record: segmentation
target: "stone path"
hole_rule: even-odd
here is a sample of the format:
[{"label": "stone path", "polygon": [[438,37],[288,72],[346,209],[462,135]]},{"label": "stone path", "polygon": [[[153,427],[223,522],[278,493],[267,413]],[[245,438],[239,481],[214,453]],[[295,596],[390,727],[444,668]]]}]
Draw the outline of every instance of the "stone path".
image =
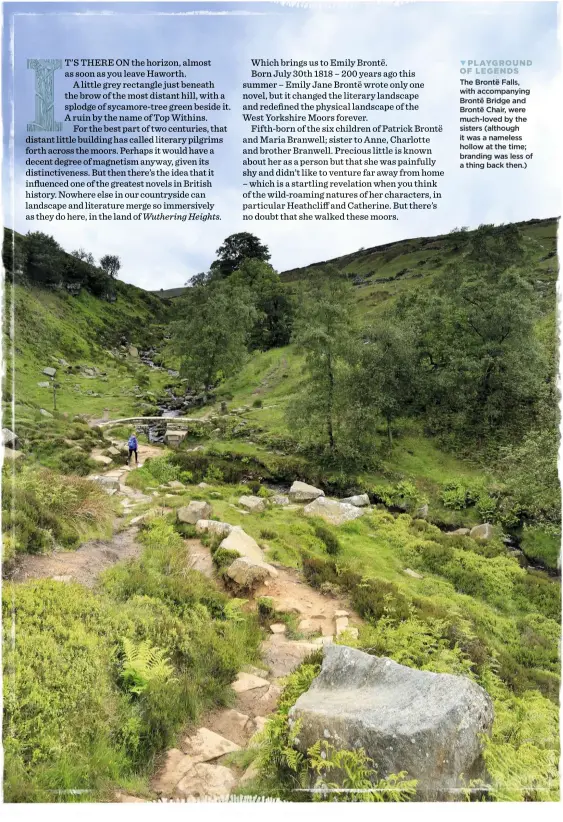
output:
[{"label": "stone path", "polygon": [[[159,798],[186,801],[225,800],[239,786],[249,785],[257,775],[252,764],[243,773],[237,766],[226,760],[229,754],[249,746],[254,735],[263,729],[269,715],[275,711],[283,686],[283,678],[292,672],[310,654],[345,630],[357,631],[360,620],[346,609],[341,601],[323,595],[303,582],[296,571],[276,565],[278,576],[256,591],[250,604],[254,608],[256,598],[266,595],[272,598],[276,612],[294,614],[299,626],[299,632],[308,635],[301,639],[288,639],[286,624],[272,625],[269,636],[262,643],[263,668],[249,667],[238,675],[232,686],[236,695],[233,707],[215,710],[202,717],[200,727],[185,735],[179,747],[168,750],[150,786]],[[214,572],[209,551],[199,540],[188,540],[194,566],[211,576]],[[124,796],[117,801],[135,801],[136,797]]]}]

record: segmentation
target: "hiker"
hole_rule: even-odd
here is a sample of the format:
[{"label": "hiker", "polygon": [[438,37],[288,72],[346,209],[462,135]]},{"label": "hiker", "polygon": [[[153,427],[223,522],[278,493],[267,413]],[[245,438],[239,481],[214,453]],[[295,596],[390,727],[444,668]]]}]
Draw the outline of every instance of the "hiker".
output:
[{"label": "hiker", "polygon": [[138,465],[138,444],[135,431],[132,431],[128,441],[128,447],[129,451],[128,456],[128,465],[130,465],[131,459],[133,452],[135,456],[136,465]]}]

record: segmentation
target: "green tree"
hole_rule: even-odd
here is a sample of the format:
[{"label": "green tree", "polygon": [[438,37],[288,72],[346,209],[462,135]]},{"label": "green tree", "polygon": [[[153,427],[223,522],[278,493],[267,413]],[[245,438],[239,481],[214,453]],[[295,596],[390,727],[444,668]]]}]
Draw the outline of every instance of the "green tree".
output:
[{"label": "green tree", "polygon": [[174,347],[182,357],[181,373],[195,386],[210,387],[222,379],[236,373],[243,363],[247,353],[249,337],[256,315],[251,294],[239,284],[219,281],[215,281],[189,289],[187,294],[178,300],[177,312],[180,318],[173,323],[172,330]]},{"label": "green tree", "polygon": [[211,264],[210,275],[221,278],[227,278],[235,271],[239,269],[244,260],[252,259],[267,262],[271,257],[268,247],[260,242],[258,237],[248,232],[241,232],[228,236],[216,252],[218,258]]},{"label": "green tree", "polygon": [[338,449],[343,454],[349,444],[345,434],[347,408],[348,404],[344,389],[346,371],[353,342],[353,328],[351,304],[351,287],[334,268],[314,271],[302,295],[294,329],[294,339],[297,349],[305,354],[305,380],[298,396],[288,407],[290,425],[307,441],[327,448],[330,455],[334,457]]},{"label": "green tree", "polygon": [[355,360],[349,376],[349,397],[356,410],[356,427],[372,428],[376,417],[383,417],[386,423],[389,446],[392,447],[392,425],[393,421],[409,412],[415,399],[417,374],[415,341],[410,327],[405,324],[382,322],[381,325],[366,329],[362,335],[362,344],[357,346]]},{"label": "green tree", "polygon": [[55,285],[62,281],[62,268],[63,252],[61,247],[53,237],[42,232],[29,232],[26,236],[26,249],[27,253],[26,272],[29,279],[42,285]]},{"label": "green tree", "polygon": [[84,262],[90,265],[95,265],[95,260],[93,254],[89,252],[82,248],[77,249],[73,251],[72,250],[71,255]]},{"label": "green tree", "polygon": [[240,267],[231,276],[231,281],[236,282],[249,289],[253,296],[257,312],[256,320],[252,330],[250,342],[252,348],[262,350],[287,345],[290,339],[293,322],[293,305],[285,290],[278,274],[269,263],[257,259],[247,258],[241,262]]},{"label": "green tree", "polygon": [[433,290],[410,295],[398,301],[397,319],[410,326],[416,338],[419,373],[419,406],[435,429],[454,432],[484,443],[503,431],[521,430],[533,417],[542,378],[541,350],[534,329],[536,310],[533,290],[527,275],[528,250],[517,228],[513,226],[482,226],[467,239],[464,252],[434,280]]},{"label": "green tree", "polygon": [[110,277],[115,278],[117,274],[121,267],[121,263],[120,259],[117,255],[113,255],[107,254],[100,259],[100,266]]}]

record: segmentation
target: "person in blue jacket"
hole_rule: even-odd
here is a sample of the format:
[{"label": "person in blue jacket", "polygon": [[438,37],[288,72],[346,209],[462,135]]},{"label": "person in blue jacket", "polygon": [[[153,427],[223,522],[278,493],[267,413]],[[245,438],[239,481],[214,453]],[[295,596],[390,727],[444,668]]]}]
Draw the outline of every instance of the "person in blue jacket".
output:
[{"label": "person in blue jacket", "polygon": [[130,465],[132,455],[134,452],[136,465],[138,465],[138,444],[135,431],[132,431],[128,441],[128,447],[129,451],[128,456],[128,465]]}]

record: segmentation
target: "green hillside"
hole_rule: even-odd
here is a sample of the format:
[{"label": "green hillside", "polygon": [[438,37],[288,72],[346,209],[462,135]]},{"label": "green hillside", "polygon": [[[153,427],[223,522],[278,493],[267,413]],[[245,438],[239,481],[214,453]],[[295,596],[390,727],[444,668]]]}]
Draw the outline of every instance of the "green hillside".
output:
[{"label": "green hillside", "polygon": [[[4,335],[9,357],[3,395],[4,425],[18,437],[4,466],[3,491],[6,756],[5,797],[14,802],[55,801],[115,801],[116,791],[145,799],[159,798],[154,778],[166,755],[176,756],[186,734],[232,707],[246,715],[230,685],[241,671],[262,675],[273,624],[290,644],[318,639],[290,606],[279,608],[283,582],[294,580],[291,603],[312,592],[334,609],[344,603],[357,629],[334,640],[421,670],[462,675],[484,688],[493,700],[496,721],[482,748],[488,776],[460,798],[496,801],[555,801],[559,798],[560,580],[560,492],[557,474],[558,392],[556,384],[556,219],[390,243],[277,275],[260,240],[245,233],[227,238],[209,272],[193,287],[150,292],[122,283],[43,236],[7,234],[3,252],[7,276]],[[286,713],[319,670],[321,649],[314,651],[283,683],[286,691],[266,710],[264,731],[220,764],[236,774],[234,793],[304,802],[312,797],[295,790],[323,772],[318,750],[300,753]],[[203,507],[204,517],[244,529],[279,573],[268,588],[237,587],[225,572],[238,555],[179,515],[191,502]],[[158,406],[189,411],[188,435],[177,447],[154,446],[139,432],[141,467],[128,471],[125,426],[99,427],[100,420],[159,413]],[[366,493],[370,505],[358,517],[337,525],[282,499],[295,479],[310,483],[334,499]],[[342,754],[350,786],[366,788],[375,778],[361,750]],[[409,801],[416,789],[405,775],[381,781],[384,798],[400,784],[399,801]],[[11,645],[12,613],[23,641]],[[237,781],[250,765],[252,781]]]}]

